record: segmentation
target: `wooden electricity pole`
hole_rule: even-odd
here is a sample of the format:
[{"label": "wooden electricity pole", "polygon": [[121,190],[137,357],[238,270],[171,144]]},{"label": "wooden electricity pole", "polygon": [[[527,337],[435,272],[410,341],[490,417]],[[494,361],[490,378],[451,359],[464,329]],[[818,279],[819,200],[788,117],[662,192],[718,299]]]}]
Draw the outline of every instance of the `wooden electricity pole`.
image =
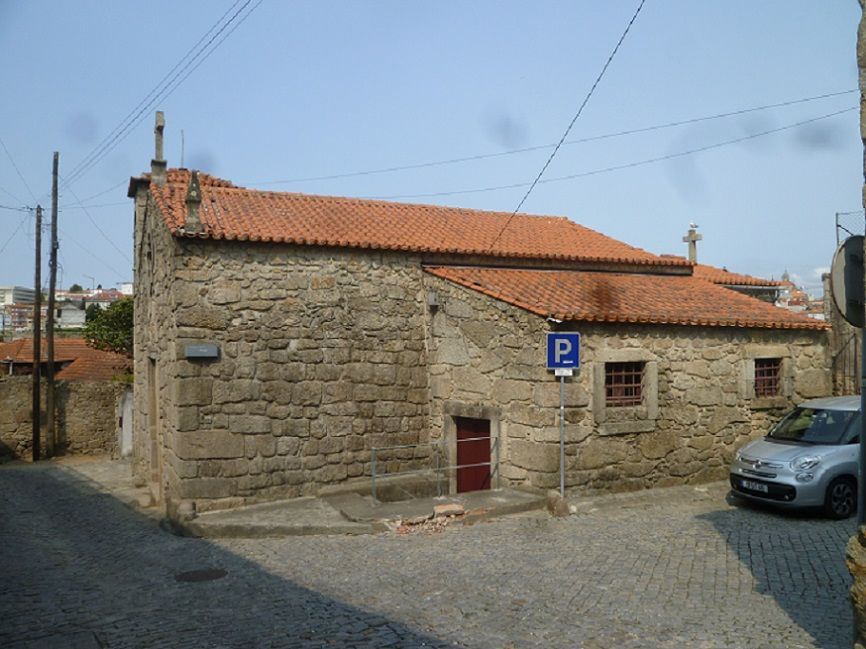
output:
[{"label": "wooden electricity pole", "polygon": [[46,352],[47,358],[46,375],[47,381],[46,404],[46,455],[51,458],[55,452],[55,399],[54,354],[55,300],[58,243],[57,239],[58,225],[58,179],[59,153],[55,152],[53,158],[52,183],[52,203],[51,240],[49,256],[49,285],[46,330],[47,348]]},{"label": "wooden electricity pole", "polygon": [[32,456],[34,463],[40,459],[40,410],[41,406],[40,391],[41,332],[41,246],[42,206],[36,205],[35,247],[35,292],[33,322],[32,404]]}]

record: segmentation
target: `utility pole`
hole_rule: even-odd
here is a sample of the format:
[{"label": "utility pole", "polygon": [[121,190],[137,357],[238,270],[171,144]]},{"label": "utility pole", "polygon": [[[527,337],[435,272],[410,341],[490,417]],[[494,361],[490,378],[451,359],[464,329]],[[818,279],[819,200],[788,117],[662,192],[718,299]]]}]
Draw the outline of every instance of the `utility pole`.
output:
[{"label": "utility pole", "polygon": [[46,329],[47,347],[47,378],[46,411],[47,420],[46,429],[46,453],[49,458],[55,454],[55,399],[54,352],[55,298],[58,242],[57,238],[58,226],[58,179],[59,153],[54,151],[52,175],[52,205],[51,240],[49,258],[49,286]]},{"label": "utility pole", "polygon": [[40,410],[41,406],[40,391],[41,332],[41,244],[42,210],[41,204],[36,206],[35,247],[35,298],[34,303],[33,326],[32,405],[32,456],[34,463],[40,459]]}]

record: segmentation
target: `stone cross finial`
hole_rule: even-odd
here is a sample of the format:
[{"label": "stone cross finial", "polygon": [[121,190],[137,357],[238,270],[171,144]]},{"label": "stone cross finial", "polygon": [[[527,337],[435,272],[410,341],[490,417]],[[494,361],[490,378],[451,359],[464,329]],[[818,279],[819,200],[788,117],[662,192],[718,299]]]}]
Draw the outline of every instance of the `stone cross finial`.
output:
[{"label": "stone cross finial", "polygon": [[687,242],[689,246],[688,255],[689,262],[697,263],[697,247],[696,245],[698,241],[702,240],[702,235],[697,234],[696,228],[698,227],[696,224],[692,223],[689,228],[687,236],[682,238],[682,242]]},{"label": "stone cross finial", "polygon": [[199,216],[199,209],[201,202],[201,193],[199,179],[197,171],[192,171],[185,202],[186,206],[186,216],[184,224],[184,230],[189,233],[197,233],[201,232],[203,228]]},{"label": "stone cross finial", "polygon": [[154,130],[155,138],[155,156],[151,163],[151,180],[158,185],[163,185],[166,181],[166,172],[167,164],[163,156],[163,135],[165,124],[164,112],[160,111],[156,111],[155,126]]}]

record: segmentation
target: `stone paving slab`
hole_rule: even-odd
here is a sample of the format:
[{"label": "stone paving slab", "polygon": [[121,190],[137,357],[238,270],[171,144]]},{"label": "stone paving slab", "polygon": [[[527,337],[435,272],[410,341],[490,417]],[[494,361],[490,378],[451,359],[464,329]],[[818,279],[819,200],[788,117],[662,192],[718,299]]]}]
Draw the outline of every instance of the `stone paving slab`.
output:
[{"label": "stone paving slab", "polygon": [[500,489],[447,496],[427,498],[418,498],[407,501],[387,503],[375,503],[370,497],[357,494],[343,494],[325,497],[326,502],[340,510],[347,519],[355,521],[390,521],[409,520],[433,516],[436,505],[455,504],[460,505],[465,512],[477,520],[486,520],[494,517],[541,509],[545,506],[546,498],[533,493],[512,489]]},{"label": "stone paving slab", "polygon": [[308,497],[235,508],[230,510],[206,512],[182,525],[192,535],[210,538],[225,537],[255,538],[293,535],[368,534],[385,531],[386,527],[375,522],[356,522],[345,517],[339,510],[323,499]]}]

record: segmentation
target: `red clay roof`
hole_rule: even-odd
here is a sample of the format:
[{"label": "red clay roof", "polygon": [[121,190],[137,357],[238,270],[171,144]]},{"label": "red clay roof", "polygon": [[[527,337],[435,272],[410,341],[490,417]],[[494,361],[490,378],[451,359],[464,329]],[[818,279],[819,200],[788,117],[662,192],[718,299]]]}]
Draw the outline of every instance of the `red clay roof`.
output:
[{"label": "red clay roof", "polygon": [[543,316],[552,316],[561,320],[592,322],[663,324],[721,327],[822,330],[829,327],[826,323],[778,308],[756,299],[691,276],[575,271],[559,271],[485,268],[477,267],[427,267],[426,272]]},{"label": "red clay roof", "polygon": [[[499,257],[546,259],[686,267],[691,264],[682,258],[664,258],[618,241],[575,223],[564,217],[538,216],[485,211],[430,205],[406,204],[371,200],[261,191],[232,186],[230,182],[199,173],[202,200],[199,213],[204,232],[195,235],[183,231],[186,208],[185,201],[191,173],[184,169],[169,169],[163,187],[150,182],[150,191],[170,231],[176,236],[247,241],[284,242],[305,245],[346,247],[438,253],[489,255]],[[496,240],[506,222],[508,227]]]},{"label": "red clay roof", "polygon": [[696,264],[694,267],[694,276],[717,284],[729,286],[748,286],[778,287],[783,284],[778,281],[764,279],[742,274],[734,273],[727,270],[704,264]]},{"label": "red clay roof", "polygon": [[[95,349],[89,346],[83,338],[56,338],[55,343],[55,363],[70,363],[56,373],[56,378],[62,380],[75,380],[108,381],[119,375],[131,371],[131,360],[120,354]],[[6,343],[0,343],[0,362],[10,360],[18,364],[33,363],[33,338],[23,338]],[[46,342],[43,338],[39,355],[43,361],[47,361]]]}]

